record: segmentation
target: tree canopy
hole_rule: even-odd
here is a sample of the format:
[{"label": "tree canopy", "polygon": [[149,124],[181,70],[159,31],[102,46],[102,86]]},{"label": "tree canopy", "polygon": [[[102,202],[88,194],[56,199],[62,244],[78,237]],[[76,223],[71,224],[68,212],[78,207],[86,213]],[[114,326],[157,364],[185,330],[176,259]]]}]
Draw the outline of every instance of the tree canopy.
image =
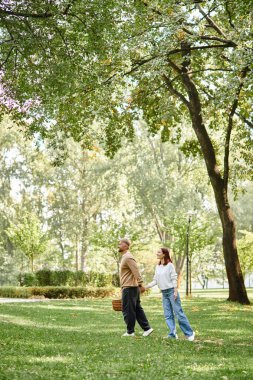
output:
[{"label": "tree canopy", "polygon": [[[182,83],[185,58],[191,56],[191,76],[199,91],[203,107],[203,118],[208,120],[207,127],[217,141],[223,140],[229,142],[231,131],[226,131],[229,115],[237,114],[233,145],[240,143],[240,149],[233,158],[236,166],[249,156],[248,148],[252,141],[252,116],[251,112],[252,78],[249,74],[252,67],[252,37],[251,1],[233,2],[226,0],[204,2],[200,1],[119,1],[105,0],[101,8],[101,1],[58,1],[54,2],[44,1],[3,1],[0,9],[2,90],[2,103],[27,124],[31,132],[38,132],[44,137],[58,137],[63,134],[92,145],[97,137],[105,142],[110,155],[121,145],[123,136],[131,138],[134,132],[133,120],[143,118],[148,122],[148,127],[153,134],[160,130],[164,139],[180,139],[182,120],[189,122],[187,107],[187,95]],[[195,138],[184,141],[185,148],[194,152],[199,151]],[[224,149],[224,145],[213,144],[217,151]]]}]

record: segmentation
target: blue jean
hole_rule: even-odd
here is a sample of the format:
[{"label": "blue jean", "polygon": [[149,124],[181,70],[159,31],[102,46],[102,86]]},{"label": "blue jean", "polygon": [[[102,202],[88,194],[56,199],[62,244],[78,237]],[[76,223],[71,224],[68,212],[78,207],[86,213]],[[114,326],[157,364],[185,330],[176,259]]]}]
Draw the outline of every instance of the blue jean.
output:
[{"label": "blue jean", "polygon": [[179,325],[185,336],[188,337],[192,335],[193,331],[187,318],[182,308],[179,293],[176,299],[174,297],[174,288],[170,288],[162,291],[163,301],[163,305],[165,320],[169,328],[170,332],[168,336],[172,338],[176,338],[176,332],[175,315],[178,320]]}]

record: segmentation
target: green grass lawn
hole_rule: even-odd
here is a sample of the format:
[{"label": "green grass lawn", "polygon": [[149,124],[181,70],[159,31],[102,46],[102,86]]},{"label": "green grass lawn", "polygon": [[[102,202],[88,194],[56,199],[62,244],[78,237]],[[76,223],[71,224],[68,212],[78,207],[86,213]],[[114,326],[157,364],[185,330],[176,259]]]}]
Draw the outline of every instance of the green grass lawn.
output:
[{"label": "green grass lawn", "polygon": [[111,299],[97,300],[47,301],[36,303],[0,304],[0,380],[18,380],[97,379],[146,379],[164,380],[169,379],[253,379],[253,307],[228,303],[222,299],[216,299],[197,297],[183,301],[183,307],[196,333],[196,342],[187,342],[179,330],[179,340],[164,340],[167,330],[163,317],[160,297],[147,297],[142,300],[146,313],[155,331],[150,337],[145,338],[141,337],[141,330],[137,326],[135,338],[122,338],[121,333],[126,332],[121,313],[111,310]]}]

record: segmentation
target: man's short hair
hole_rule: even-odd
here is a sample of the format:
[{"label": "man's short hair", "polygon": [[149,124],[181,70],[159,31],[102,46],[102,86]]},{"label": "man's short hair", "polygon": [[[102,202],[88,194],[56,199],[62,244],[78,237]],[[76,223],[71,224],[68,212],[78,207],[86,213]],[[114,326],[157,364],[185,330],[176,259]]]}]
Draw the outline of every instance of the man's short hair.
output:
[{"label": "man's short hair", "polygon": [[120,240],[120,241],[126,243],[124,244],[128,245],[129,248],[131,244],[131,241],[129,239],[125,238],[121,239]]}]

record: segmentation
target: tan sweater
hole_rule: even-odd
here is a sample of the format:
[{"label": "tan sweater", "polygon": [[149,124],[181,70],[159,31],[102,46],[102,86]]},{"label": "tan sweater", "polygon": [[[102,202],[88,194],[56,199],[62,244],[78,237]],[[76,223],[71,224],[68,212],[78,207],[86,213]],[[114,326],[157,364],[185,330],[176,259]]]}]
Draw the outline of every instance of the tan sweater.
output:
[{"label": "tan sweater", "polygon": [[122,257],[120,265],[120,283],[122,288],[131,287],[136,287],[142,283],[143,281],[137,266],[137,264],[133,256],[130,252],[126,252],[126,253],[122,255]]}]

